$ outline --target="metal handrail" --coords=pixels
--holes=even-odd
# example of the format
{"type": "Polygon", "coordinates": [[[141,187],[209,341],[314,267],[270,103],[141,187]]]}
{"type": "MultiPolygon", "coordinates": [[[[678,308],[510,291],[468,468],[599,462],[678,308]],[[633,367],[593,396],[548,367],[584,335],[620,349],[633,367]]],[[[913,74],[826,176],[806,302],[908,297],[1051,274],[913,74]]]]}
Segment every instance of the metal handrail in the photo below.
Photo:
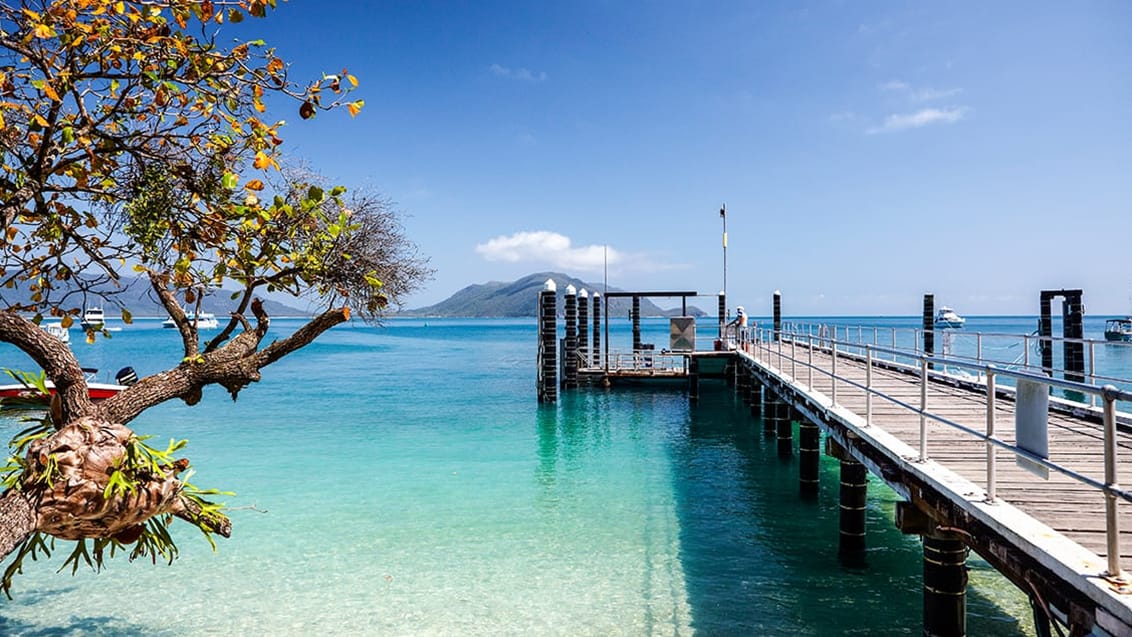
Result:
{"type": "Polygon", "coordinates": [[[1105,497],[1108,577],[1124,581],[1120,560],[1117,498],[1132,503],[1132,493],[1119,487],[1117,472],[1117,452],[1116,401],[1132,401],[1132,391],[1122,390],[1112,385],[1103,386],[1055,378],[1042,374],[999,368],[992,364],[977,364],[881,346],[838,340],[836,330],[830,338],[828,331],[820,331],[816,338],[810,329],[805,335],[777,333],[760,327],[753,340],[755,349],[764,361],[777,357],[777,370],[783,370],[782,340],[791,340],[791,347],[788,355],[793,371],[799,363],[808,368],[809,388],[813,387],[812,374],[815,369],[832,380],[828,407],[837,406],[837,387],[839,382],[866,391],[866,426],[872,426],[872,395],[919,415],[920,420],[919,439],[919,462],[927,462],[927,421],[937,422],[983,441],[987,448],[986,474],[988,503],[997,501],[996,449],[1005,449],[1015,456],[1077,481],[1102,493],[1105,497]],[[1100,481],[995,437],[996,385],[999,377],[1035,382],[1089,396],[1092,406],[1099,397],[1103,404],[1104,480],[1100,481]],[[929,370],[933,363],[977,370],[980,378],[986,377],[986,429],[981,431],[928,411],[927,386],[931,378],[948,378],[949,374],[929,370]],[[894,363],[900,357],[918,362],[920,383],[920,403],[917,407],[872,387],[872,368],[879,363],[873,358],[876,353],[892,355],[894,363]],[[851,355],[867,364],[865,384],[836,373],[837,359],[851,355]],[[813,363],[812,353],[815,349],[828,352],[831,357],[829,371],[813,363]],[[797,357],[795,347],[804,342],[809,353],[806,361],[797,357]],[[854,348],[864,349],[860,357],[851,353],[854,348]],[[769,344],[776,342],[778,347],[772,349],[769,344]]]}

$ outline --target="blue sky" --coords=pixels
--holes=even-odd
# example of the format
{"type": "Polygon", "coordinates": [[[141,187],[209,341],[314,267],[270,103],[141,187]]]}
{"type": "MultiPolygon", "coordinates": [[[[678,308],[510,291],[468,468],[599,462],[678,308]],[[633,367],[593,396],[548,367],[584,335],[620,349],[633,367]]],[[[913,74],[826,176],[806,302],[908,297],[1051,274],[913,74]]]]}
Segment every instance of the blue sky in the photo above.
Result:
{"type": "Polygon", "coordinates": [[[342,111],[302,123],[289,105],[284,135],[287,151],[343,185],[380,190],[404,212],[406,230],[437,270],[434,280],[406,302],[411,307],[431,304],[470,284],[513,279],[540,270],[558,270],[599,282],[608,245],[610,285],[626,289],[687,289],[716,294],[723,286],[720,205],[727,203],[729,307],[742,303],[756,316],[770,313],[770,293],[781,289],[787,315],[917,314],[925,291],[964,314],[1037,313],[1039,290],[1080,287],[1090,314],[1132,312],[1132,261],[1128,251],[1132,204],[1132,3],[1124,2],[526,2],[336,2],[292,0],[252,28],[290,61],[295,79],[345,67],[358,78],[366,108],[353,121],[342,111]]]}

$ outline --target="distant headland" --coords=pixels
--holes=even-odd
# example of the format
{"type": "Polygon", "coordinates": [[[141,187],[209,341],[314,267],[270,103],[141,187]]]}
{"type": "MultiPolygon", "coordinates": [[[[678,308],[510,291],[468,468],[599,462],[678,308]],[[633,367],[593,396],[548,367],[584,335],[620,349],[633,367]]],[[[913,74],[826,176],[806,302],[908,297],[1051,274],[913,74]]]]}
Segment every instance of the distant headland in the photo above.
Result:
{"type": "MultiPolygon", "coordinates": [[[[587,282],[560,272],[541,272],[528,275],[511,282],[491,282],[470,285],[458,291],[447,299],[433,305],[399,312],[394,316],[427,317],[495,318],[514,317],[536,317],[537,294],[543,287],[547,279],[554,279],[560,291],[572,284],[579,291],[585,289],[590,293],[601,292],[604,286],[599,283],[587,282]]],[[[681,308],[663,309],[647,299],[641,299],[641,314],[646,317],[657,317],[681,315],[681,308]]],[[[610,301],[609,314],[614,317],[626,316],[630,310],[631,300],[618,298],[610,301]]],[[[694,316],[706,316],[705,311],[693,306],[688,306],[688,314],[694,316]]],[[[609,291],[622,291],[610,286],[609,291]]]]}

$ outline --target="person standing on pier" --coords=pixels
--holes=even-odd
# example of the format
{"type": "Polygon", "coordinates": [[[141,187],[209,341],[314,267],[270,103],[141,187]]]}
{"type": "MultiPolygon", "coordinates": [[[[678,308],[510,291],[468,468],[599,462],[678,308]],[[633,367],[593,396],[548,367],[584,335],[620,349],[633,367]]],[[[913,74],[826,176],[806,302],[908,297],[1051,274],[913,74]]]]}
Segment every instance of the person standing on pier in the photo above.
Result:
{"type": "Polygon", "coordinates": [[[743,307],[739,305],[736,309],[737,315],[728,325],[728,327],[734,327],[735,339],[742,346],[746,341],[748,322],[748,318],[743,307]]]}

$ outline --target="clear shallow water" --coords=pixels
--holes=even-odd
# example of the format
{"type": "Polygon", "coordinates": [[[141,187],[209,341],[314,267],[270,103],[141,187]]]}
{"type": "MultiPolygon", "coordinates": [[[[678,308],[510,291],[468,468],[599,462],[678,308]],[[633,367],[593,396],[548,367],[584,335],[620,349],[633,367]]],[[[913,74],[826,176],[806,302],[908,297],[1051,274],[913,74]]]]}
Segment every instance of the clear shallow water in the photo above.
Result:
{"type": "MultiPolygon", "coordinates": [[[[234,490],[234,538],[220,541],[215,555],[195,530],[179,528],[181,558],[171,566],[115,560],[101,573],[55,574],[64,556],[31,565],[16,584],[15,601],[0,601],[0,635],[491,635],[508,634],[913,635],[921,633],[920,543],[893,528],[894,494],[873,481],[870,488],[867,567],[846,569],[837,563],[837,463],[823,456],[821,495],[808,502],[797,497],[797,463],[779,461],[774,442],[763,439],[761,426],[724,386],[706,383],[699,406],[690,406],[684,391],[586,391],[563,394],[557,406],[538,406],[534,390],[535,328],[533,321],[402,321],[378,328],[357,325],[337,327],[313,345],[273,366],[234,403],[215,387],[196,408],[172,403],[151,410],[132,424],[139,433],[189,438],[197,484],[234,490]]],[[[129,363],[146,375],[177,361],[177,335],[145,320],[93,345],[72,343],[82,362],[112,370],[129,363]]],[[[969,607],[970,634],[1031,635],[1027,600],[974,557],[969,607]]],[[[667,322],[645,321],[645,341],[666,342],[667,322]]],[[[0,349],[0,366],[27,367],[22,356],[0,349]]],[[[7,439],[20,424],[0,419],[0,435],[7,439]]],[[[628,342],[628,324],[616,324],[613,337],[628,342]]],[[[281,319],[271,329],[286,332],[299,324],[281,319]]]]}

